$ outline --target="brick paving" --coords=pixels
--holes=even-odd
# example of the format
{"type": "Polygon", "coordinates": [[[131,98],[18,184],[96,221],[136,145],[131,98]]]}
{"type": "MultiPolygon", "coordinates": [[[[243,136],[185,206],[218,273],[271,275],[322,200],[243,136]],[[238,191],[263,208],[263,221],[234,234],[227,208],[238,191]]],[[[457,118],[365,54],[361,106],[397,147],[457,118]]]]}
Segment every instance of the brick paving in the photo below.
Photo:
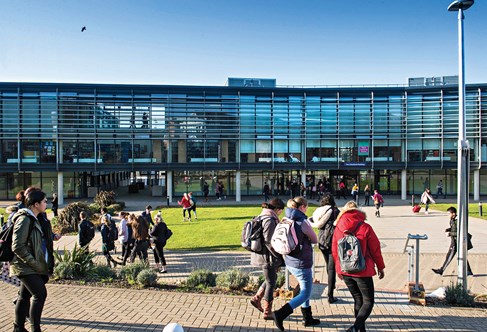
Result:
{"type": "MultiPolygon", "coordinates": [[[[261,314],[248,304],[249,297],[182,293],[163,291],[104,288],[48,284],[48,297],[42,320],[43,331],[161,331],[169,322],[177,322],[184,326],[185,331],[277,331],[273,323],[262,319],[261,314]]],[[[402,253],[407,233],[428,234],[430,239],[421,243],[420,268],[420,278],[428,292],[456,280],[456,261],[454,260],[443,277],[433,274],[431,268],[441,265],[447,250],[449,240],[442,237],[447,220],[445,212],[433,212],[427,216],[410,214],[410,207],[400,200],[389,200],[389,206],[384,207],[381,219],[376,218],[369,212],[369,220],[381,239],[386,266],[386,277],[382,280],[375,279],[376,290],[376,302],[373,313],[367,322],[368,331],[487,331],[487,310],[483,309],[436,306],[422,306],[410,304],[404,289],[407,278],[407,255],[402,253]]],[[[339,282],[337,294],[341,301],[331,305],[326,302],[326,283],[315,284],[311,303],[314,315],[323,321],[319,327],[304,328],[300,323],[301,315],[298,310],[285,322],[286,331],[344,331],[353,321],[353,302],[343,283],[339,282]]],[[[160,276],[161,281],[167,283],[177,283],[185,279],[194,268],[208,267],[217,272],[234,265],[247,270],[253,275],[258,273],[249,266],[249,255],[245,252],[209,252],[199,251],[183,252],[167,250],[166,256],[168,263],[169,273],[160,276]]],[[[469,255],[469,261],[476,276],[468,278],[468,285],[473,293],[487,293],[487,240],[487,228],[484,221],[472,218],[469,223],[470,231],[474,236],[474,248],[469,255]]],[[[14,308],[11,300],[16,296],[17,288],[0,282],[0,331],[10,331],[14,317],[14,308]]],[[[315,278],[319,281],[327,282],[321,255],[317,254],[315,258],[315,278]]],[[[130,200],[128,211],[141,210],[147,202],[130,200]]],[[[75,243],[76,237],[64,237],[58,247],[70,247],[75,243]]],[[[276,299],[277,306],[284,304],[283,300],[276,299]]],[[[101,247],[96,242],[92,248],[101,247]]]]}

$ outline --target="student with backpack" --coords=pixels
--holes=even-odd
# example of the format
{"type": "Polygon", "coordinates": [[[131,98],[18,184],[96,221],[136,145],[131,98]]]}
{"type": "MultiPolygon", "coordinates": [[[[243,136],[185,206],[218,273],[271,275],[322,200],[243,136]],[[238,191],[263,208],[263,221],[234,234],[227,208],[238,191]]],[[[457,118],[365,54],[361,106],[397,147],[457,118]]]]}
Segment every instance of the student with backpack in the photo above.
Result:
{"type": "Polygon", "coordinates": [[[46,195],[40,188],[30,187],[25,192],[25,198],[24,203],[26,207],[19,210],[13,218],[15,224],[12,239],[12,249],[14,256],[11,261],[10,274],[16,276],[21,280],[21,284],[15,310],[15,316],[14,331],[27,331],[24,326],[28,312],[29,314],[32,331],[40,331],[41,318],[43,309],[47,296],[47,291],[45,285],[49,278],[49,270],[52,265],[50,261],[53,253],[48,251],[53,247],[46,246],[46,240],[42,225],[37,216],[45,212],[47,205],[47,200],[46,195]]]}
{"type": "Polygon", "coordinates": [[[311,226],[319,229],[318,238],[318,246],[323,255],[327,267],[328,283],[327,289],[328,301],[330,304],[338,301],[338,299],[334,297],[334,291],[336,283],[336,275],[334,262],[331,249],[334,230],[335,226],[333,224],[340,211],[336,206],[333,194],[325,193],[320,202],[321,206],[315,210],[310,221],[311,226]]]}
{"type": "Polygon", "coordinates": [[[155,245],[154,252],[154,257],[156,265],[157,270],[161,273],[167,273],[166,262],[163,249],[171,235],[172,235],[172,231],[168,228],[166,223],[164,222],[160,213],[158,213],[155,218],[155,225],[152,229],[150,234],[152,237],[155,245]]]}
{"type": "Polygon", "coordinates": [[[261,223],[260,233],[261,248],[261,252],[251,252],[251,265],[262,269],[265,280],[260,286],[256,294],[251,298],[250,303],[262,313],[265,320],[274,320],[272,312],[273,295],[277,280],[277,270],[285,264],[281,255],[274,251],[271,245],[271,239],[276,226],[279,222],[279,216],[283,211],[285,206],[283,201],[278,198],[274,198],[267,202],[262,203],[262,212],[258,217],[261,223]]]}
{"type": "Polygon", "coordinates": [[[384,200],[382,196],[378,191],[377,188],[375,191],[374,189],[374,194],[372,197],[376,209],[375,214],[376,217],[380,217],[380,208],[383,206],[384,200]]]}
{"type": "Polygon", "coordinates": [[[385,266],[381,251],[379,239],[370,225],[365,222],[366,218],[366,214],[358,208],[356,202],[350,200],[344,207],[337,217],[335,223],[335,229],[332,244],[332,252],[338,277],[344,281],[348,288],[354,300],[354,312],[355,320],[353,325],[346,330],[347,332],[365,331],[365,322],[372,311],[374,304],[374,289],[373,276],[376,275],[376,268],[380,280],[384,277],[384,270],[385,266]],[[349,272],[343,270],[348,270],[354,259],[358,262],[362,261],[361,271],[349,272]],[[344,240],[346,237],[358,240],[356,244],[344,250],[342,246],[346,243],[344,240]]]}
{"type": "Polygon", "coordinates": [[[298,244],[295,249],[289,254],[285,256],[285,263],[287,268],[295,277],[299,283],[300,289],[299,294],[292,299],[277,311],[274,311],[274,321],[279,330],[284,331],[283,321],[300,305],[303,318],[303,326],[312,326],[320,324],[320,320],[313,318],[309,300],[311,296],[313,282],[312,277],[313,256],[312,251],[312,244],[316,244],[318,241],[317,237],[308,220],[306,214],[308,207],[308,202],[302,195],[288,200],[285,216],[293,221],[293,225],[295,229],[298,240],[298,244]]]}
{"type": "Polygon", "coordinates": [[[93,224],[90,220],[87,219],[87,214],[85,211],[81,211],[79,216],[81,220],[78,227],[78,238],[79,244],[81,248],[85,248],[86,251],[89,251],[89,243],[91,242],[95,235],[95,228],[93,224]]]}
{"type": "Polygon", "coordinates": [[[115,268],[121,262],[115,261],[111,255],[110,256],[110,251],[114,249],[115,245],[115,240],[112,234],[113,234],[111,222],[106,214],[101,217],[101,222],[102,222],[100,231],[102,239],[102,253],[105,257],[107,261],[107,265],[111,267],[111,263],[113,263],[115,268]]]}

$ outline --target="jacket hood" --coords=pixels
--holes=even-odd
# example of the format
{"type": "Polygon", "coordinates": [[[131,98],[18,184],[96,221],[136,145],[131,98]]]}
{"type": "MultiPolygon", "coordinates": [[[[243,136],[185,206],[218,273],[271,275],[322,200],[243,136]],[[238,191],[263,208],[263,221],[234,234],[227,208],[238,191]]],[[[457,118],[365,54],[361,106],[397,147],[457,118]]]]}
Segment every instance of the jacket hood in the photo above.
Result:
{"type": "Polygon", "coordinates": [[[342,211],[333,224],[343,230],[346,229],[353,229],[360,222],[362,222],[366,220],[366,213],[358,209],[354,208],[355,209],[351,209],[344,211],[342,211]]]}
{"type": "Polygon", "coordinates": [[[270,209],[264,208],[261,213],[260,215],[263,216],[267,216],[272,217],[278,220],[280,220],[278,216],[275,212],[274,210],[270,209]]]}
{"type": "Polygon", "coordinates": [[[297,209],[293,208],[286,208],[285,215],[287,217],[293,220],[299,220],[306,219],[307,217],[304,213],[297,209]]]}

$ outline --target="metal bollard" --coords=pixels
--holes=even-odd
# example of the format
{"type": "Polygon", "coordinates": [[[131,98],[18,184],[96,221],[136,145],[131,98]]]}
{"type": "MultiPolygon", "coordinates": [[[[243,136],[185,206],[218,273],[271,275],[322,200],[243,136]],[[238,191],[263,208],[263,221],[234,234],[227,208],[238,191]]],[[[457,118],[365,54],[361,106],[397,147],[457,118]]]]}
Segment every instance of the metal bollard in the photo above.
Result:
{"type": "Polygon", "coordinates": [[[410,206],[414,207],[415,205],[415,198],[414,193],[412,196],[411,194],[412,200],[412,204],[411,202],[412,205],[410,206]]]}
{"type": "Polygon", "coordinates": [[[482,216],[483,214],[482,206],[482,202],[480,200],[479,205],[479,216],[482,216]]]}

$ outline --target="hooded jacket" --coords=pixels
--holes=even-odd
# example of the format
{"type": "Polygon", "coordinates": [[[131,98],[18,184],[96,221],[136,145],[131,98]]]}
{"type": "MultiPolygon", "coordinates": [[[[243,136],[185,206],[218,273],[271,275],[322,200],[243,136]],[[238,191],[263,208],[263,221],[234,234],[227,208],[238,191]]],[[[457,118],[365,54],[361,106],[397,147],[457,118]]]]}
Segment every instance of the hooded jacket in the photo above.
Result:
{"type": "Polygon", "coordinates": [[[251,252],[251,266],[265,267],[263,266],[277,267],[282,266],[284,263],[282,256],[278,253],[274,251],[271,244],[271,240],[275,230],[276,226],[279,222],[279,218],[274,211],[275,210],[264,208],[259,216],[262,217],[263,246],[263,250],[262,254],[251,252]]]}
{"type": "Polygon", "coordinates": [[[375,267],[376,265],[378,270],[383,270],[385,266],[381,252],[379,239],[370,225],[364,222],[366,218],[365,213],[357,209],[352,209],[344,212],[335,222],[335,229],[332,244],[332,253],[335,264],[337,274],[345,275],[355,277],[373,277],[376,273],[375,267]],[[363,222],[357,229],[354,234],[360,241],[362,252],[365,258],[366,267],[363,271],[356,273],[346,273],[341,270],[340,261],[338,258],[338,242],[344,235],[344,231],[349,230],[351,231],[355,229],[360,222],[363,222]]]}
{"type": "Polygon", "coordinates": [[[305,214],[299,210],[294,208],[287,208],[285,213],[287,217],[295,221],[294,225],[300,248],[292,252],[288,255],[285,255],[285,264],[288,266],[300,269],[305,269],[313,267],[313,261],[312,244],[317,244],[318,240],[316,234],[312,228],[305,214]]]}

